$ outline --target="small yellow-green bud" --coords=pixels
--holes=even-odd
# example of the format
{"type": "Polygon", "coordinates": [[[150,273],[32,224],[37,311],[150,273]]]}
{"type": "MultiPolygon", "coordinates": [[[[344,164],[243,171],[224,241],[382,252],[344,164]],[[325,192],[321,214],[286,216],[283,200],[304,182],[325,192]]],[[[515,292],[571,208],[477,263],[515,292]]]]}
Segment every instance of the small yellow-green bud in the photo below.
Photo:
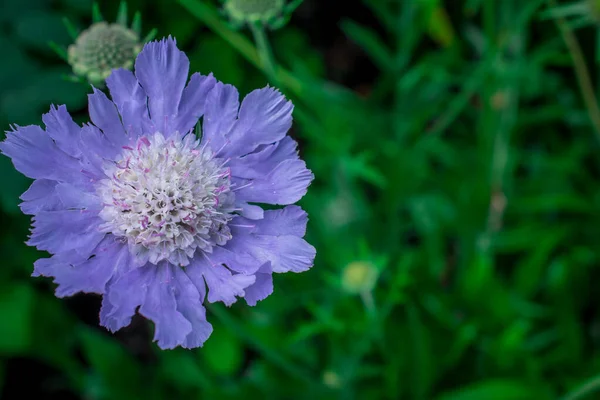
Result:
{"type": "Polygon", "coordinates": [[[226,0],[224,7],[225,10],[232,19],[239,22],[246,22],[250,23],[261,22],[266,23],[279,15],[282,11],[285,4],[285,0],[226,0]]]}
{"type": "Polygon", "coordinates": [[[324,384],[328,387],[332,389],[338,389],[342,386],[342,382],[340,377],[337,373],[330,370],[326,370],[323,374],[322,379],[324,384]]]}
{"type": "Polygon", "coordinates": [[[377,281],[379,273],[376,267],[372,263],[364,261],[356,261],[349,264],[344,268],[342,276],[342,287],[347,293],[358,294],[371,291],[374,287],[377,281]]]}
{"type": "Polygon", "coordinates": [[[132,69],[135,58],[142,48],[139,36],[133,31],[119,24],[110,24],[106,22],[98,22],[80,34],[75,43],[68,48],[68,58],[75,74],[84,77],[91,83],[95,85],[101,85],[114,69],[123,68],[132,69]]]}

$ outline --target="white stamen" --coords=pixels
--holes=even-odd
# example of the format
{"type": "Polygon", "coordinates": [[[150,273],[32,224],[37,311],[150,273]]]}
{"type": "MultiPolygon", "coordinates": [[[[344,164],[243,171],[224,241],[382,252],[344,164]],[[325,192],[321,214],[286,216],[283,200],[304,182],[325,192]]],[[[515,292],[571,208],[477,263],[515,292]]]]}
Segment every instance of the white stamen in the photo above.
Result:
{"type": "Polygon", "coordinates": [[[118,162],[105,166],[105,175],[112,178],[99,181],[98,191],[105,205],[100,215],[106,222],[101,226],[105,231],[126,239],[133,254],[143,254],[153,264],[166,260],[179,265],[187,265],[196,251],[211,252],[213,246],[225,244],[232,237],[227,223],[233,218],[235,196],[231,189],[229,174],[222,159],[215,158],[213,152],[205,146],[201,146],[192,134],[183,136],[177,133],[167,139],[158,132],[147,137],[140,138],[135,146],[125,146],[118,162]]]}

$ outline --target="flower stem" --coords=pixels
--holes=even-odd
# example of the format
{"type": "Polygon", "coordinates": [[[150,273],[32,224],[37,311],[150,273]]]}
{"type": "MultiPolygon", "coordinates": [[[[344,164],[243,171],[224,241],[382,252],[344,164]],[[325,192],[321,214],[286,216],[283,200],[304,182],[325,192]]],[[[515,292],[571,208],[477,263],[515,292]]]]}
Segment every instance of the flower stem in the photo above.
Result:
{"type": "Polygon", "coordinates": [[[264,25],[258,22],[256,23],[249,24],[255,41],[258,53],[260,57],[262,68],[272,84],[277,85],[276,64],[273,55],[265,30],[264,25]]]}
{"type": "MultiPolygon", "coordinates": [[[[598,140],[600,141],[600,110],[588,69],[579,43],[575,35],[568,25],[566,21],[563,17],[557,17],[556,22],[564,42],[567,47],[573,61],[575,73],[579,84],[581,93],[598,140]]],[[[548,4],[554,7],[557,5],[556,0],[548,0],[548,4]]]]}
{"type": "MultiPolygon", "coordinates": [[[[187,9],[190,13],[214,32],[229,43],[232,47],[248,61],[266,73],[261,58],[253,44],[243,35],[230,29],[225,22],[222,21],[215,7],[211,5],[198,0],[177,0],[181,5],[187,9]]],[[[288,71],[279,65],[275,70],[277,80],[285,88],[300,98],[303,91],[304,84],[288,71]]]]}
{"type": "Polygon", "coordinates": [[[576,389],[565,396],[562,400],[574,400],[586,398],[585,396],[587,396],[600,389],[600,376],[591,379],[576,389]]]}

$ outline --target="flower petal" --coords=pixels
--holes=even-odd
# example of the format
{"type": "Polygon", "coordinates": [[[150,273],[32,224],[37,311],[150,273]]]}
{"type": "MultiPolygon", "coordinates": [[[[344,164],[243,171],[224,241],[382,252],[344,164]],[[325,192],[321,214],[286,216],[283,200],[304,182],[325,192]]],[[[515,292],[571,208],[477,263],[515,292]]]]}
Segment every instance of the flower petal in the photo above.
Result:
{"type": "Polygon", "coordinates": [[[255,152],[240,158],[233,158],[228,165],[230,166],[232,175],[241,178],[253,179],[263,177],[273,170],[277,165],[286,160],[298,160],[297,144],[291,137],[286,137],[278,143],[266,146],[255,152]]]}
{"type": "Polygon", "coordinates": [[[101,199],[94,193],[87,192],[67,183],[59,183],[55,189],[59,197],[64,208],[69,209],[101,211],[102,207],[101,199]]]}
{"type": "Polygon", "coordinates": [[[28,245],[35,246],[40,250],[45,250],[53,254],[75,250],[80,254],[88,256],[103,238],[106,235],[98,230],[99,223],[101,222],[96,212],[83,210],[59,210],[57,211],[41,211],[34,216],[32,233],[28,245]]]}
{"type": "Polygon", "coordinates": [[[231,251],[226,245],[224,246],[216,246],[213,250],[212,254],[205,256],[214,264],[222,264],[231,270],[246,275],[252,275],[260,268],[261,264],[249,254],[242,252],[231,251]]]}
{"type": "Polygon", "coordinates": [[[239,179],[232,179],[240,189],[236,193],[240,200],[251,202],[285,205],[294,203],[301,199],[306,193],[308,188],[314,177],[311,171],[307,169],[304,161],[299,160],[285,160],[279,164],[263,178],[257,178],[253,180],[239,179]]]}
{"type": "Polygon", "coordinates": [[[305,236],[308,219],[308,214],[300,207],[295,205],[291,205],[277,210],[269,210],[265,211],[264,219],[257,221],[253,221],[257,226],[257,231],[259,234],[276,236],[285,235],[291,235],[301,237],[305,236]]]}
{"type": "Polygon", "coordinates": [[[229,136],[231,143],[226,149],[227,155],[243,155],[251,152],[262,144],[270,144],[283,139],[291,127],[293,106],[279,91],[273,88],[267,87],[252,92],[245,97],[240,107],[238,120],[229,136]]]}
{"type": "Polygon", "coordinates": [[[113,145],[98,128],[92,125],[85,125],[81,131],[79,144],[82,154],[80,161],[82,172],[92,180],[98,180],[106,177],[104,172],[103,165],[106,160],[114,160],[120,152],[119,148],[113,145]]]}
{"type": "Polygon", "coordinates": [[[148,103],[151,119],[155,126],[166,135],[170,134],[170,121],[177,113],[184,87],[188,77],[189,67],[189,61],[186,55],[177,48],[175,39],[170,38],[152,42],[145,45],[135,62],[135,73],[137,78],[147,94],[149,99],[148,103]]]}
{"type": "Polygon", "coordinates": [[[70,181],[78,179],[77,175],[80,175],[80,168],[78,160],[70,156],[59,148],[47,133],[38,126],[31,125],[24,127],[16,127],[16,130],[8,132],[5,141],[0,143],[0,151],[12,159],[15,168],[28,177],[36,179],[45,179],[70,181]]]}
{"type": "Polygon", "coordinates": [[[223,152],[228,151],[223,147],[227,141],[227,135],[232,128],[236,121],[239,107],[239,94],[236,88],[231,85],[226,85],[218,81],[209,93],[205,105],[205,114],[203,120],[203,125],[202,144],[209,144],[212,149],[216,152],[221,152],[216,155],[221,156],[223,152]]]}
{"type": "Polygon", "coordinates": [[[273,271],[277,273],[290,272],[304,272],[312,267],[316,253],[316,249],[300,237],[289,235],[271,236],[267,235],[251,234],[244,236],[238,233],[231,241],[227,243],[227,248],[232,251],[249,254],[257,260],[261,265],[270,261],[273,271]]]}
{"type": "Polygon", "coordinates": [[[88,95],[89,109],[90,118],[96,127],[100,128],[104,134],[104,135],[113,146],[120,148],[123,144],[127,142],[127,138],[115,104],[101,91],[94,88],[93,90],[93,94],[88,95]]]}
{"type": "Polygon", "coordinates": [[[74,157],[79,157],[80,151],[77,144],[81,128],[73,120],[71,116],[68,112],[66,106],[62,105],[57,108],[52,106],[49,112],[43,115],[42,119],[46,127],[46,130],[48,134],[56,143],[59,148],[66,153],[74,157]]]}
{"type": "Polygon", "coordinates": [[[65,297],[80,292],[104,294],[107,283],[118,270],[127,268],[131,261],[127,247],[117,241],[112,237],[106,237],[97,247],[94,251],[95,257],[87,259],[81,257],[74,252],[57,254],[48,259],[39,259],[34,264],[34,276],[47,276],[54,277],[54,282],[58,284],[56,291],[57,297],[65,297]]]}
{"type": "Polygon", "coordinates": [[[270,263],[264,263],[256,274],[256,280],[254,284],[245,289],[245,300],[249,306],[255,306],[257,302],[265,299],[272,293],[274,288],[273,283],[272,271],[270,263]]]}
{"type": "Polygon", "coordinates": [[[202,117],[205,111],[205,105],[208,94],[214,86],[216,81],[212,74],[205,76],[195,73],[191,77],[189,82],[183,91],[176,118],[174,123],[173,130],[182,133],[188,132],[194,128],[200,117],[202,117]]]}
{"type": "Polygon", "coordinates": [[[151,266],[154,268],[133,268],[115,279],[108,282],[101,309],[100,316],[100,324],[113,332],[129,325],[137,307],[141,305],[144,301],[152,276],[150,272],[154,271],[155,266],[151,266]]]}
{"type": "Polygon", "coordinates": [[[140,314],[151,320],[155,323],[155,329],[154,340],[158,342],[158,346],[163,349],[172,349],[184,343],[187,337],[192,331],[192,324],[177,309],[177,302],[175,296],[175,285],[173,281],[175,273],[172,269],[180,267],[171,265],[167,263],[163,263],[155,267],[152,279],[148,283],[148,287],[144,301],[139,310],[140,314]]]}
{"type": "Polygon", "coordinates": [[[57,210],[62,208],[62,204],[55,190],[55,188],[58,182],[44,179],[38,179],[33,182],[27,191],[20,196],[19,198],[24,201],[20,205],[22,212],[29,215],[35,214],[41,211],[48,211],[57,210]]]}
{"type": "Polygon", "coordinates": [[[200,289],[205,282],[209,289],[208,296],[208,301],[212,303],[220,301],[229,306],[237,301],[236,296],[240,297],[244,297],[244,289],[254,283],[255,279],[252,275],[248,276],[240,274],[234,275],[226,268],[220,265],[210,265],[206,260],[194,259],[186,269],[186,272],[191,281],[200,289]]]}
{"type": "Polygon", "coordinates": [[[204,286],[196,287],[184,271],[180,268],[175,268],[175,277],[174,281],[176,285],[175,297],[177,304],[177,310],[192,324],[192,329],[181,346],[185,348],[194,348],[202,346],[211,334],[213,329],[211,324],[206,319],[206,312],[203,303],[206,293],[204,286]]]}
{"type": "Polygon", "coordinates": [[[148,99],[146,93],[135,76],[131,71],[123,69],[118,69],[113,71],[106,81],[108,87],[112,98],[121,116],[124,128],[131,138],[136,138],[149,131],[151,124],[148,111],[147,103],[148,99]]]}

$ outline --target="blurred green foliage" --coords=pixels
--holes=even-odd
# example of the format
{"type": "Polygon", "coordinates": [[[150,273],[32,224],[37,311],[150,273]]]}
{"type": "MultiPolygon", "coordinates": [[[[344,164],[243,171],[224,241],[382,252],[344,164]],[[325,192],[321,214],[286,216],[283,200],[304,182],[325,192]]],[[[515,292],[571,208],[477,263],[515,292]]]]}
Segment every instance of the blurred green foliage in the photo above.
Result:
{"type": "MultiPolygon", "coordinates": [[[[556,399],[570,392],[579,398],[600,398],[591,392],[600,373],[600,291],[594,278],[600,278],[600,170],[598,137],[579,89],[571,57],[555,21],[571,15],[563,7],[572,3],[535,0],[351,0],[330,19],[317,12],[324,2],[306,0],[287,27],[268,33],[275,65],[271,74],[247,31],[234,31],[212,1],[202,0],[131,0],[129,9],[142,11],[145,28],[158,27],[158,37],[172,34],[188,54],[194,71],[209,72],[246,93],[268,82],[281,88],[296,104],[293,134],[316,179],[301,204],[310,214],[308,239],[317,249],[316,265],[307,273],[275,277],[275,293],[252,309],[241,303],[229,308],[209,305],[208,317],[216,330],[202,349],[161,351],[151,343],[151,325],[142,318],[114,336],[97,326],[99,302],[94,295],[79,295],[69,300],[56,300],[50,280],[29,278],[34,260],[44,255],[25,245],[29,220],[18,210],[18,197],[30,183],[0,156],[0,255],[0,392],[5,398],[118,399],[280,398],[345,399],[485,400],[556,399]],[[344,291],[346,266],[357,261],[377,269],[374,290],[344,291]],[[307,29],[318,24],[331,24],[330,28],[307,29]],[[336,41],[317,33],[335,34],[336,41]]],[[[49,39],[64,47],[71,42],[61,19],[67,17],[82,29],[91,23],[90,0],[0,0],[0,126],[38,124],[51,103],[65,104],[83,123],[89,86],[63,80],[69,69],[48,47],[49,39]]],[[[585,19],[562,21],[577,35],[594,84],[600,81],[600,29],[587,14],[585,19]]],[[[108,19],[116,15],[118,2],[99,3],[108,19]]],[[[598,88],[583,87],[594,94],[598,88]]]]}

